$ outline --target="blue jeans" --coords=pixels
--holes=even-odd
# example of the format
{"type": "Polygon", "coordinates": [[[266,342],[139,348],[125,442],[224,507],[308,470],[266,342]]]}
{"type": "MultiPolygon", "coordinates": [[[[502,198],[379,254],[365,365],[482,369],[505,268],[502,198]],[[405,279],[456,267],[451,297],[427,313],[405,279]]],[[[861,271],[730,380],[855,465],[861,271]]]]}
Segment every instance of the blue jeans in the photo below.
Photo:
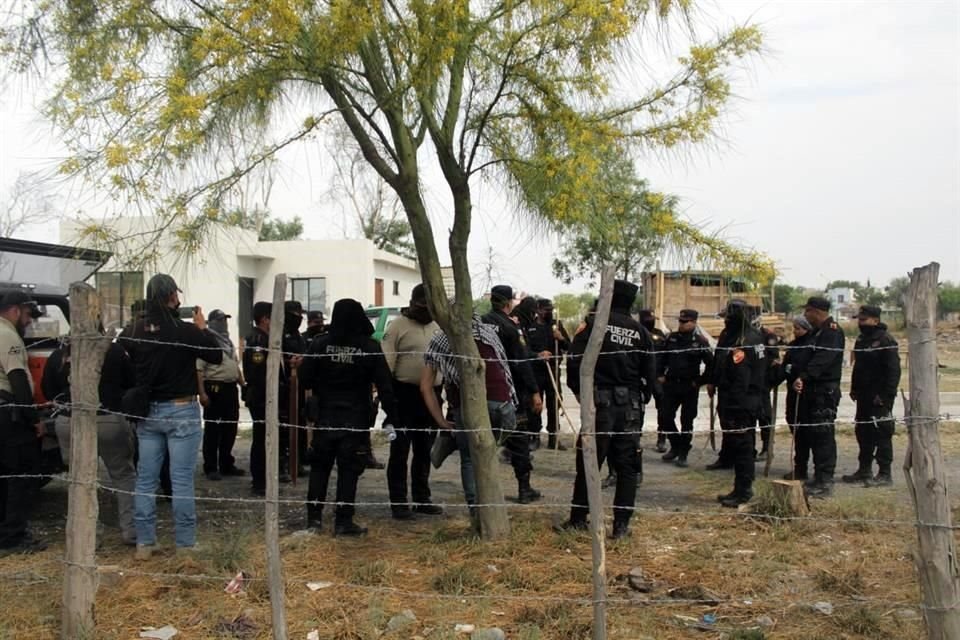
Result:
{"type": "MultiPolygon", "coordinates": [[[[458,408],[453,415],[456,428],[454,435],[460,457],[461,480],[468,505],[474,505],[477,501],[476,480],[469,447],[469,434],[464,431],[464,427],[462,411],[458,408]]],[[[488,412],[495,438],[499,441],[502,432],[513,432],[516,428],[517,421],[515,408],[511,402],[487,401],[488,412]]]]}
{"type": "Polygon", "coordinates": [[[175,527],[175,542],[177,547],[193,547],[196,542],[196,515],[194,485],[194,476],[202,435],[200,408],[198,402],[151,402],[148,418],[138,424],[139,461],[135,501],[135,524],[138,544],[151,545],[156,544],[156,493],[159,486],[165,451],[169,453],[173,497],[172,502],[175,527]]]}

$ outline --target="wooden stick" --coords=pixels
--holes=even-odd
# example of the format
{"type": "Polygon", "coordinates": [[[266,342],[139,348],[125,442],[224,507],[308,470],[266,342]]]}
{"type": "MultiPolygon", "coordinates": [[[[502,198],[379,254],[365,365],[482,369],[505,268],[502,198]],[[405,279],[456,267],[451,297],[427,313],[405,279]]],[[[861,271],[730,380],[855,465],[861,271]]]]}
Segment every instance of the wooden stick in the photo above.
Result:
{"type": "Polygon", "coordinates": [[[71,447],[69,464],[72,481],[68,489],[68,504],[61,639],[68,640],[95,635],[94,607],[97,584],[96,555],[96,527],[98,519],[97,479],[98,469],[97,419],[95,407],[99,406],[99,381],[103,360],[110,344],[98,332],[99,299],[93,287],[83,283],[73,283],[70,288],[71,349],[72,369],[70,384],[74,405],[71,415],[71,447]]]}
{"type": "Polygon", "coordinates": [[[909,377],[910,399],[907,425],[909,440],[908,455],[904,465],[905,478],[915,504],[919,547],[917,560],[928,638],[939,640],[960,638],[960,575],[947,488],[944,459],[939,437],[939,404],[936,333],[939,264],[932,263],[912,271],[904,302],[909,348],[909,377]]]}
{"type": "Polygon", "coordinates": [[[280,441],[279,418],[279,387],[284,311],[284,300],[286,292],[287,279],[285,274],[278,274],[275,279],[268,352],[266,388],[266,452],[265,540],[268,569],[273,635],[274,640],[288,640],[285,612],[283,571],[279,543],[279,457],[280,441]]]}
{"type": "Polygon", "coordinates": [[[592,542],[594,618],[593,629],[593,640],[606,640],[606,582],[605,559],[605,535],[601,481],[595,437],[596,411],[594,393],[594,374],[605,335],[611,307],[615,268],[607,265],[602,271],[599,301],[592,328],[581,364],[580,374],[581,402],[581,431],[580,436],[588,499],[592,542]]]}

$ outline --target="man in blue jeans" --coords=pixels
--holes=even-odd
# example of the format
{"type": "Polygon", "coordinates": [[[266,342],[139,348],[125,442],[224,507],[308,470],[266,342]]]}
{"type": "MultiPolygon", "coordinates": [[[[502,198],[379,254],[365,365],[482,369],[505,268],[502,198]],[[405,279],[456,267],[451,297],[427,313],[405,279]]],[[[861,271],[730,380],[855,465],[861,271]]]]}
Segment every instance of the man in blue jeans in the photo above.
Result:
{"type": "Polygon", "coordinates": [[[158,273],[147,284],[146,316],[135,324],[129,338],[123,342],[135,366],[137,387],[146,388],[149,399],[149,412],[137,426],[139,458],[134,517],[137,539],[137,559],[148,559],[156,545],[156,495],[165,453],[169,454],[173,496],[176,547],[178,551],[192,549],[196,543],[196,515],[194,491],[194,475],[202,434],[200,409],[197,398],[196,358],[218,365],[224,356],[214,336],[207,330],[205,319],[199,306],[193,309],[193,325],[179,319],[180,291],[172,277],[158,273]]]}

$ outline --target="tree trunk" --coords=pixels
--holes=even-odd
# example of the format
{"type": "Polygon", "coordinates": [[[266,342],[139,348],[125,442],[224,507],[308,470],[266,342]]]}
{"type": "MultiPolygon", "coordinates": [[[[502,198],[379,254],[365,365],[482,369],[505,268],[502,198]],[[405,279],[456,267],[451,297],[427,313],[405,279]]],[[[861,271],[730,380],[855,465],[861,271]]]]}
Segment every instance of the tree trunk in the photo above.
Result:
{"type": "Polygon", "coordinates": [[[266,394],[266,434],[265,453],[266,457],[265,538],[272,619],[273,639],[278,640],[287,640],[287,629],[285,615],[285,592],[279,543],[279,452],[280,448],[279,409],[279,383],[284,315],[284,303],[287,281],[285,274],[278,274],[275,279],[267,365],[266,394]]]}
{"type": "Polygon", "coordinates": [[[904,468],[905,478],[916,508],[919,551],[917,562],[924,604],[923,608],[929,639],[943,640],[960,638],[960,575],[946,483],[944,460],[939,438],[939,400],[937,378],[936,314],[939,264],[932,263],[928,266],[915,269],[910,276],[910,284],[905,296],[905,316],[907,321],[910,396],[907,423],[909,442],[904,468]]]}
{"type": "MultiPolygon", "coordinates": [[[[493,435],[487,410],[484,365],[473,338],[472,327],[472,295],[466,255],[466,240],[469,228],[464,236],[463,225],[455,225],[450,241],[455,283],[455,301],[453,305],[447,305],[447,296],[433,239],[433,230],[415,182],[411,187],[398,192],[409,220],[419,257],[419,264],[431,312],[440,326],[450,339],[454,354],[461,357],[461,409],[464,426],[467,430],[477,487],[477,500],[482,506],[478,511],[482,538],[486,540],[500,539],[509,535],[510,526],[499,477],[499,465],[496,455],[496,441],[493,435]]],[[[463,196],[456,206],[469,208],[469,190],[463,196]]]]}
{"type": "Polygon", "coordinates": [[[605,559],[605,534],[601,479],[597,457],[595,435],[596,411],[594,399],[594,374],[606,331],[611,307],[614,280],[616,270],[614,266],[605,266],[602,271],[600,294],[593,325],[581,363],[580,374],[581,404],[581,444],[589,506],[593,564],[593,591],[594,611],[593,640],[606,640],[606,582],[605,559]]]}
{"type": "Polygon", "coordinates": [[[99,404],[99,381],[104,357],[111,343],[99,331],[99,298],[92,286],[82,283],[73,283],[70,288],[72,373],[70,382],[73,405],[71,416],[71,448],[69,464],[72,482],[69,486],[62,624],[61,637],[65,640],[93,636],[95,622],[94,611],[97,577],[95,549],[98,514],[97,486],[98,460],[96,408],[99,404]]]}

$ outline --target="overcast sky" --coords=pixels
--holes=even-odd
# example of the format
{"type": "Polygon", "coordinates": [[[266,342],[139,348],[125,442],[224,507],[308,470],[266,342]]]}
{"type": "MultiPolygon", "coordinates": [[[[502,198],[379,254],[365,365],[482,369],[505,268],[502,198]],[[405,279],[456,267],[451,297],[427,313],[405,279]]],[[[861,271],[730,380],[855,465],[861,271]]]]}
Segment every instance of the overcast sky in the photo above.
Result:
{"type": "MultiPolygon", "coordinates": [[[[640,171],[655,189],[679,195],[686,215],[774,257],[786,282],[821,287],[830,279],[871,280],[876,286],[934,259],[941,263],[941,279],[960,280],[960,6],[957,1],[786,1],[724,0],[704,8],[722,26],[749,19],[763,26],[768,52],[734,81],[737,99],[723,122],[722,138],[707,148],[688,150],[675,157],[641,159],[640,171]]],[[[477,220],[471,244],[475,281],[482,281],[488,254],[496,258],[495,278],[543,295],[583,288],[583,282],[565,288],[550,273],[550,261],[559,239],[534,236],[520,227],[494,186],[475,186],[477,220]]],[[[329,188],[321,154],[302,149],[284,156],[270,205],[277,216],[303,215],[308,238],[343,236],[343,219],[324,195],[329,188]]],[[[0,190],[10,185],[19,171],[48,167],[60,153],[48,127],[32,111],[30,92],[22,89],[0,96],[0,190]]],[[[444,185],[430,180],[426,186],[442,252],[446,245],[444,185]]],[[[31,238],[51,240],[51,227],[30,230],[31,238]]]]}

